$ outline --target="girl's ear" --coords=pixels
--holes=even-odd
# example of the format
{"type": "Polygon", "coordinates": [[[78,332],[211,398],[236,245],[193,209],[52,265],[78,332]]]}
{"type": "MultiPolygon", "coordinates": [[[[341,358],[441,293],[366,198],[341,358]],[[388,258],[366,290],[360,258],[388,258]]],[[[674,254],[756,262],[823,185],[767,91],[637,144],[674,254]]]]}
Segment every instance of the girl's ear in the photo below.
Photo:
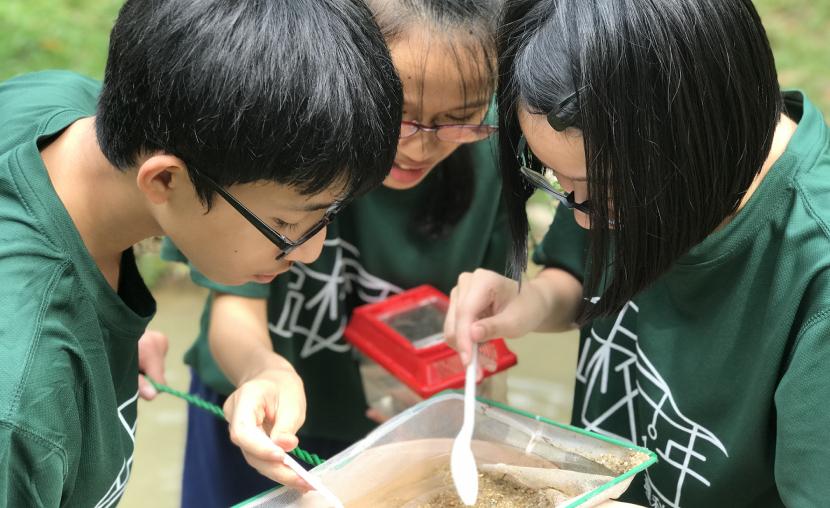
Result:
{"type": "Polygon", "coordinates": [[[185,181],[189,182],[186,166],[182,160],[172,155],[164,154],[149,156],[139,167],[136,178],[137,187],[143,192],[150,202],[157,204],[162,204],[168,201],[175,190],[182,187],[185,181]]]}

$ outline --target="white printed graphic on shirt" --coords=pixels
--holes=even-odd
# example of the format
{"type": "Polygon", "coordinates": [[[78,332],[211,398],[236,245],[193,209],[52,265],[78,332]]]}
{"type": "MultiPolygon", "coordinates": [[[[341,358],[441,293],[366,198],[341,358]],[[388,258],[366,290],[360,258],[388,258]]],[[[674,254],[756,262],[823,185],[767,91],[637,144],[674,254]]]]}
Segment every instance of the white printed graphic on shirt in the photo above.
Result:
{"type": "MultiPolygon", "coordinates": [[[[138,392],[118,407],[119,412],[118,417],[123,428],[127,433],[132,443],[130,456],[124,459],[120,470],[112,484],[107,492],[95,506],[95,508],[107,508],[115,506],[125,491],[130,476],[133,459],[133,452],[135,443],[136,419],[130,426],[125,415],[125,411],[134,404],[137,404],[138,392]]],[[[131,412],[135,415],[135,409],[131,412]]]]}
{"type": "Polygon", "coordinates": [[[685,416],[677,405],[668,384],[639,347],[637,334],[622,325],[628,312],[639,313],[639,307],[630,301],[620,312],[607,337],[601,337],[592,328],[591,335],[582,346],[577,367],[577,382],[585,385],[583,403],[579,417],[581,425],[589,430],[630,441],[655,451],[659,457],[658,467],[670,467],[677,470],[676,482],[672,485],[661,484],[659,489],[654,483],[646,470],[645,487],[650,504],[655,507],[680,507],[684,487],[688,481],[695,481],[707,487],[711,482],[695,469],[715,452],[728,457],[728,453],[723,443],[710,431],[685,416]],[[639,397],[653,410],[643,435],[637,435],[635,401],[639,397]],[[610,418],[619,418],[621,412],[628,424],[628,435],[618,435],[604,428],[602,424],[610,418]],[[594,418],[587,416],[587,407],[599,405],[608,409],[594,418]],[[608,385],[624,387],[624,393],[615,401],[608,392],[608,385]],[[683,436],[682,443],[677,440],[678,434],[683,436]]]}
{"type": "Polygon", "coordinates": [[[367,272],[359,262],[360,254],[356,247],[338,238],[324,241],[324,249],[335,249],[335,260],[330,273],[321,272],[301,263],[296,263],[291,267],[292,279],[280,315],[276,323],[269,323],[269,330],[277,336],[288,338],[304,338],[304,344],[300,354],[303,359],[323,350],[331,350],[337,352],[347,352],[351,346],[341,339],[348,321],[348,316],[338,315],[338,305],[349,294],[356,293],[362,302],[371,303],[383,300],[389,296],[402,292],[400,288],[367,272]],[[326,320],[331,321],[339,320],[339,325],[335,331],[325,337],[320,335],[321,326],[326,320]],[[299,317],[302,311],[313,312],[314,316],[306,328],[300,321],[299,317]],[[311,294],[305,286],[312,283],[320,286],[317,293],[311,294]]]}

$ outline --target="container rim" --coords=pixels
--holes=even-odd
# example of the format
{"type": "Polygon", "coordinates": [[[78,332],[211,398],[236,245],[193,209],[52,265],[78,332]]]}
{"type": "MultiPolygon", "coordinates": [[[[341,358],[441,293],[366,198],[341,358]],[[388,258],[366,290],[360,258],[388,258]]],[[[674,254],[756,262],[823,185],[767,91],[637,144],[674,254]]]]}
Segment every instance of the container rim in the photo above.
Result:
{"type": "MultiPolygon", "coordinates": [[[[506,404],[477,396],[476,400],[481,403],[515,414],[586,436],[613,444],[617,446],[642,453],[648,456],[648,459],[627,471],[615,477],[610,481],[582,495],[564,507],[567,508],[577,507],[586,501],[630,479],[635,475],[657,462],[657,455],[653,451],[630,442],[606,436],[571,425],[554,421],[542,416],[535,415],[527,411],[511,407],[506,404]]],[[[283,488],[282,486],[277,486],[232,506],[231,508],[243,508],[283,488]]],[[[462,391],[458,390],[444,390],[425,400],[435,401],[443,399],[463,399],[462,391]]],[[[420,413],[420,407],[413,412],[417,405],[388,420],[392,422],[399,419],[390,428],[384,429],[384,434],[393,428],[397,427],[404,419],[399,416],[420,413]]],[[[363,440],[374,437],[379,428],[369,433],[363,440]]],[[[372,446],[367,442],[363,449],[367,449],[372,446]]],[[[351,459],[339,465],[344,467],[351,459]]],[[[372,440],[377,441],[379,435],[372,440]]]]}

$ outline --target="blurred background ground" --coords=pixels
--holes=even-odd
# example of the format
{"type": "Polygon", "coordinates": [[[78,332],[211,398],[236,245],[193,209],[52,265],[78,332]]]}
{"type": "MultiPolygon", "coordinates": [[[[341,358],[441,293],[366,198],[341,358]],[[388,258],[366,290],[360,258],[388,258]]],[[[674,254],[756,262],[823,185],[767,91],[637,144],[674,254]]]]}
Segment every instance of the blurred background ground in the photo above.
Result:
{"type": "MultiPolygon", "coordinates": [[[[71,69],[96,78],[102,78],[107,50],[108,33],[121,2],[117,0],[1,0],[0,5],[0,81],[24,72],[54,68],[71,69]]],[[[802,88],[825,113],[830,113],[830,80],[827,76],[830,53],[827,36],[830,31],[830,0],[756,0],[773,46],[783,87],[802,88]]],[[[155,402],[139,404],[140,420],[133,474],[121,505],[129,508],[142,506],[177,507],[185,423],[185,404],[171,396],[162,395],[155,402]]],[[[576,352],[576,335],[571,333],[556,336],[536,334],[509,344],[519,357],[519,365],[510,371],[508,378],[508,400],[511,405],[561,421],[569,419],[576,352]]],[[[166,333],[172,342],[167,362],[167,382],[174,387],[185,391],[189,377],[180,359],[196,334],[197,323],[205,293],[191,284],[181,269],[174,269],[160,261],[152,248],[140,257],[140,265],[159,302],[159,312],[151,326],[166,333]]],[[[552,215],[550,203],[541,196],[532,198],[528,211],[536,238],[544,233],[552,215]]]]}

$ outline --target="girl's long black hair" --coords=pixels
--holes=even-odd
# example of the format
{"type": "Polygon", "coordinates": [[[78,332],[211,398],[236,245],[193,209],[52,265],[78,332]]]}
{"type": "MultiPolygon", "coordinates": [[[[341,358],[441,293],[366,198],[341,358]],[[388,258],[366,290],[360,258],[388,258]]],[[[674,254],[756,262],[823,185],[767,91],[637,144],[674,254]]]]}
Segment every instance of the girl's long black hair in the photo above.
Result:
{"type": "Polygon", "coordinates": [[[614,313],[671,267],[677,259],[715,230],[736,209],[768,155],[783,105],[772,52],[758,15],[750,0],[619,0],[509,0],[499,41],[501,147],[505,197],[511,216],[515,274],[524,270],[527,257],[527,222],[524,206],[530,191],[520,179],[515,158],[515,144],[519,134],[515,110],[519,105],[534,113],[549,114],[571,94],[577,95],[559,116],[568,119],[584,141],[589,191],[592,207],[586,296],[601,296],[595,305],[586,304],[580,321],[614,313]]]}

